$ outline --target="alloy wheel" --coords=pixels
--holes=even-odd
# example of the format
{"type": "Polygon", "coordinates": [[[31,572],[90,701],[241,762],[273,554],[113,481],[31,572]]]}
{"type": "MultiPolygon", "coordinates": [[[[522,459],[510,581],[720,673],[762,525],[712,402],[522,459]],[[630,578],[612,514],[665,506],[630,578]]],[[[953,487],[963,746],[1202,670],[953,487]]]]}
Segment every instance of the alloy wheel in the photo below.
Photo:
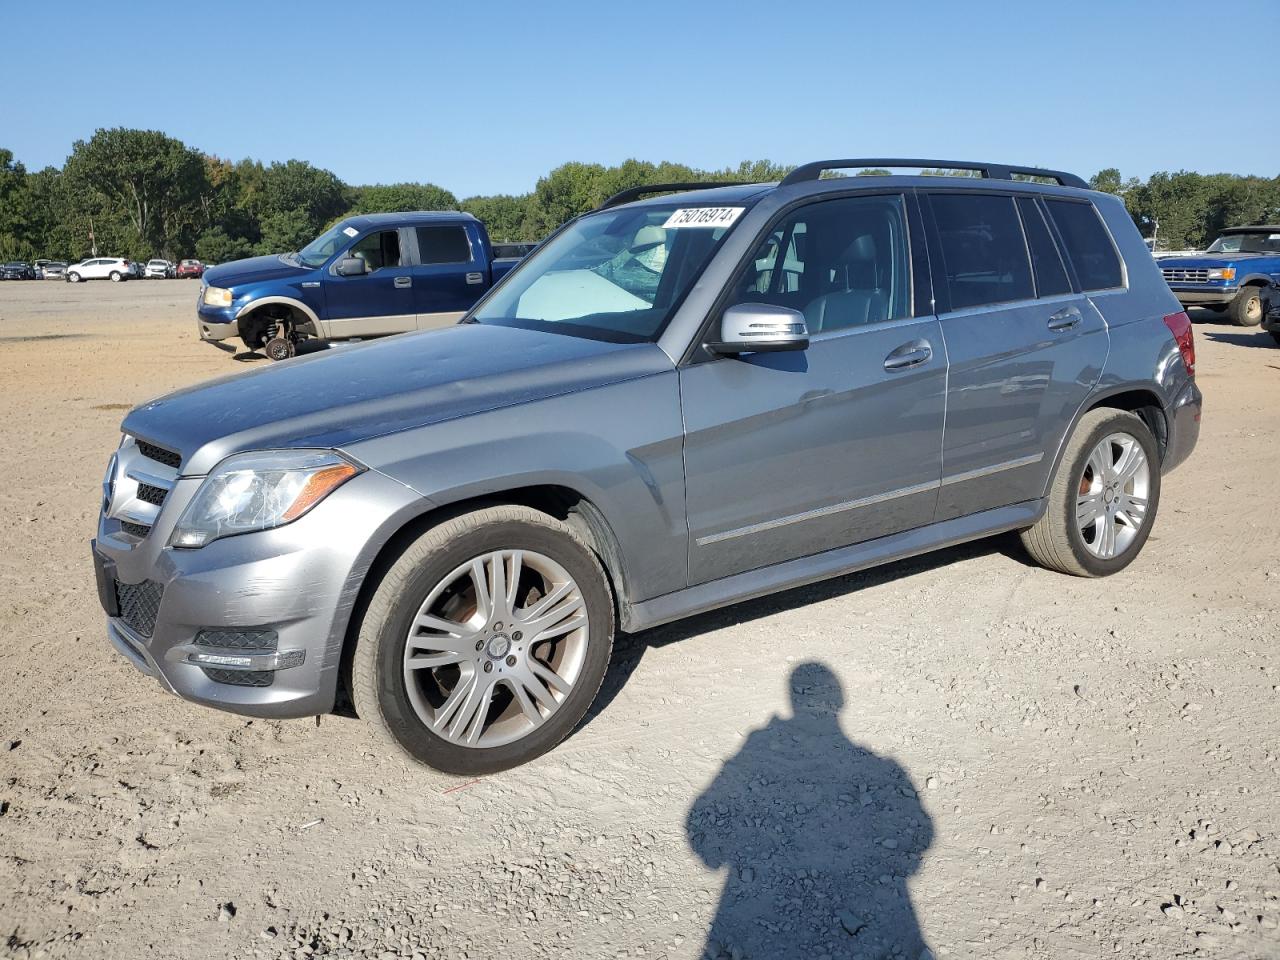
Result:
{"type": "Polygon", "coordinates": [[[1126,433],[1113,433],[1103,438],[1090,453],[1078,485],[1075,514],[1077,529],[1087,550],[1101,559],[1112,559],[1125,552],[1136,538],[1146,516],[1150,494],[1151,468],[1142,446],[1137,439],[1126,433]]]}
{"type": "Polygon", "coordinates": [[[561,564],[535,551],[514,549],[486,553],[461,564],[432,588],[413,619],[403,653],[403,677],[408,697],[419,719],[435,734],[459,746],[486,748],[512,743],[542,726],[562,705],[582,675],[590,636],[585,600],[577,583],[561,564]]]}

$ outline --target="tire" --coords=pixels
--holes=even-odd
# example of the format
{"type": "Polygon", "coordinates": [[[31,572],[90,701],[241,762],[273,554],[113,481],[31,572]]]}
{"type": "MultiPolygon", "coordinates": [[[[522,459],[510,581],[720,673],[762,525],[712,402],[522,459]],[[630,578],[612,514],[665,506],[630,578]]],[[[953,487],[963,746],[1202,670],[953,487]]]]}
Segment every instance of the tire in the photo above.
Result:
{"type": "Polygon", "coordinates": [[[116,271],[112,271],[109,275],[110,280],[113,282],[121,282],[123,278],[120,272],[116,271]]]}
{"type": "Polygon", "coordinates": [[[1246,327],[1258,326],[1263,318],[1263,307],[1261,295],[1261,287],[1249,286],[1241,289],[1237,295],[1228,306],[1228,314],[1233,323],[1239,326],[1246,327]]]}
{"type": "Polygon", "coordinates": [[[472,776],[500,771],[527,762],[553,748],[577,726],[595,698],[607,670],[615,628],[613,596],[595,553],[563,522],[524,506],[493,506],[460,516],[425,531],[394,563],[377,586],[360,624],[351,667],[351,692],[356,711],[385,740],[416,761],[453,775],[472,776]],[[487,590],[497,594],[495,570],[508,579],[516,552],[523,558],[513,603],[492,603],[487,617],[476,597],[474,563],[480,562],[487,590]],[[544,631],[562,631],[543,641],[521,634],[535,618],[542,618],[544,631]],[[470,688],[492,690],[488,710],[471,710],[470,688]],[[425,608],[435,623],[451,622],[456,628],[451,635],[418,622],[425,608]],[[549,666],[568,688],[567,693],[537,677],[549,666]],[[442,661],[414,668],[406,660],[411,648],[415,659],[442,661]],[[541,600],[550,600],[550,611],[537,612],[541,600]]]}
{"type": "Polygon", "coordinates": [[[1036,563],[1051,570],[1082,577],[1101,577],[1120,572],[1134,560],[1147,540],[1157,515],[1161,482],[1159,451],[1149,427],[1133,413],[1101,407],[1084,414],[1070,438],[1050,488],[1046,512],[1034,526],[1020,533],[1024,546],[1036,563]],[[1140,451],[1145,461],[1145,478],[1140,465],[1136,476],[1112,475],[1106,469],[1106,458],[1112,458],[1115,469],[1133,465],[1130,447],[1118,442],[1101,447],[1106,438],[1124,438],[1140,451]],[[1136,527],[1120,518],[1128,519],[1146,501],[1136,527]],[[1077,520],[1077,516],[1094,518],[1092,525],[1077,520]],[[1114,457],[1118,446],[1122,452],[1119,458],[1114,457]],[[1109,536],[1112,552],[1107,551],[1109,536]]]}
{"type": "Polygon", "coordinates": [[[67,278],[69,282],[73,283],[77,283],[81,282],[81,277],[78,273],[74,272],[70,272],[67,278]]]}

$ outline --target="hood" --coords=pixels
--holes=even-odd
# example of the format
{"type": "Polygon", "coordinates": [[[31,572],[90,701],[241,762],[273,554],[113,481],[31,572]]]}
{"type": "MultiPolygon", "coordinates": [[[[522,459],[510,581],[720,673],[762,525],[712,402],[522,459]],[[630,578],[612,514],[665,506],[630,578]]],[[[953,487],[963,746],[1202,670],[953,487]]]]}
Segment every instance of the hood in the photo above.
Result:
{"type": "Polygon", "coordinates": [[[1230,266],[1234,263],[1251,261],[1262,258],[1280,259],[1279,255],[1247,252],[1223,253],[1206,253],[1187,256],[1159,257],[1156,262],[1159,267],[1185,267],[1194,268],[1230,266]]]}
{"type": "Polygon", "coordinates": [[[312,273],[313,269],[287,263],[281,259],[280,255],[268,255],[233,261],[213,267],[205,269],[203,277],[208,286],[233,287],[239,284],[293,277],[312,273]]]}
{"type": "Polygon", "coordinates": [[[178,391],[133,409],[124,420],[122,430],[181,454],[183,475],[203,475],[228,455],[247,450],[292,447],[334,447],[453,418],[672,370],[672,360],[654,344],[613,344],[563,335],[482,324],[463,324],[330,350],[178,391]]]}

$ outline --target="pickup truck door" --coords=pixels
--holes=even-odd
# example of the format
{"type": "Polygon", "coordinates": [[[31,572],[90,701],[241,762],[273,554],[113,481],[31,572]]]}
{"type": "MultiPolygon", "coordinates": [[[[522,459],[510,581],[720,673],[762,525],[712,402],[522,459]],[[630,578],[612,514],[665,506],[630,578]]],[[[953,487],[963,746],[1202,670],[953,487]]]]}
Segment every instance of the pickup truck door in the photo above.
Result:
{"type": "Polygon", "coordinates": [[[405,253],[408,230],[392,228],[372,231],[357,239],[348,250],[331,264],[323,280],[325,306],[324,335],[333,338],[377,336],[410,331],[416,328],[411,269],[405,253]],[[343,277],[337,273],[337,265],[343,257],[357,257],[366,261],[370,272],[360,276],[343,277]]]}
{"type": "Polygon", "coordinates": [[[933,521],[940,479],[947,367],[938,321],[930,312],[926,284],[912,296],[912,253],[916,254],[915,275],[927,278],[922,238],[908,244],[908,198],[895,194],[828,199],[799,208],[768,234],[736,283],[733,302],[766,302],[803,311],[812,338],[806,351],[748,354],[693,363],[680,371],[685,447],[690,584],[696,584],[925,525],[933,521]]]}
{"type": "Polygon", "coordinates": [[[413,229],[415,258],[412,269],[417,329],[431,329],[456,323],[490,286],[490,273],[484,247],[473,224],[453,223],[419,225],[413,229]]]}

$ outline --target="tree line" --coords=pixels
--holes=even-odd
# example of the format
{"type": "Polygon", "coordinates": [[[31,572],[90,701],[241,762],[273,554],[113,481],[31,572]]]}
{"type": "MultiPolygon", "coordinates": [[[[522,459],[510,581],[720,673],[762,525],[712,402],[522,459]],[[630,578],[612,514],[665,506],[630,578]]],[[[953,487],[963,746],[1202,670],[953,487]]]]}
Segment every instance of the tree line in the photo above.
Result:
{"type": "MultiPolygon", "coordinates": [[[[214,264],[251,255],[298,250],[333,221],[352,214],[429,209],[462,209],[484,220],[496,241],[533,241],[624,188],[652,183],[727,181],[762,182],[781,179],[792,167],[761,159],[718,170],[701,170],[680,163],[630,160],[615,166],[574,162],[563,164],[538,180],[532,192],[458,198],[445,188],[429,182],[349,186],[331,172],[298,159],[266,164],[250,159],[233,161],[205,153],[159,131],[116,128],[99,130],[88,140],[77,141],[63,166],[29,172],[11,151],[0,147],[0,259],[80,259],[92,253],[138,259],[195,257],[214,264]]],[[[1223,226],[1280,220],[1280,178],[1185,172],[1157,173],[1143,182],[1108,167],[1091,178],[1095,188],[1120,195],[1145,237],[1157,232],[1160,248],[1201,247],[1223,226]]]]}

